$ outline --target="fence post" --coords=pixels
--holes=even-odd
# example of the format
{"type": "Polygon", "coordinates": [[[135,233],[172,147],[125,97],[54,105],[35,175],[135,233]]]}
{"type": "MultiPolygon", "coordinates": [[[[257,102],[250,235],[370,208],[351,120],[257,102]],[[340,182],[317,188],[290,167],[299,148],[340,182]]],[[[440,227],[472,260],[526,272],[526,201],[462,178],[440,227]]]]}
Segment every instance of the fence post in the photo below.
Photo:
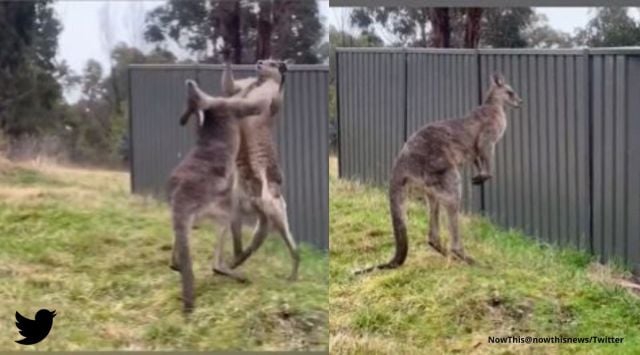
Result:
{"type": "Polygon", "coordinates": [[[404,83],[403,87],[404,93],[403,92],[404,98],[403,117],[403,142],[406,142],[408,138],[408,79],[408,53],[405,47],[402,48],[404,66],[403,67],[404,73],[403,77],[404,83]]]}
{"type": "MultiPolygon", "coordinates": [[[[341,134],[342,129],[341,125],[340,114],[340,74],[339,65],[340,51],[336,50],[335,67],[335,88],[336,110],[336,140],[338,156],[338,177],[343,179],[343,170],[342,166],[343,162],[341,134]]],[[[329,79],[330,81],[330,74],[329,79]]]]}
{"type": "MultiPolygon", "coordinates": [[[[482,82],[481,64],[480,53],[477,47],[474,51],[475,60],[477,72],[476,85],[477,95],[477,106],[481,105],[483,101],[482,82]]],[[[486,206],[485,203],[485,188],[483,183],[478,187],[480,194],[480,211],[479,211],[481,215],[485,215],[486,206]]]]}
{"type": "Polygon", "coordinates": [[[584,92],[583,104],[584,102],[587,124],[587,140],[586,144],[588,149],[588,182],[587,186],[588,194],[588,204],[586,207],[588,211],[588,222],[587,233],[589,253],[595,256],[594,235],[594,224],[593,205],[594,197],[593,174],[593,161],[594,157],[593,150],[593,116],[591,108],[591,99],[593,95],[591,60],[591,55],[589,49],[585,48],[583,53],[584,59],[585,73],[584,71],[586,89],[584,92]]]}
{"type": "Polygon", "coordinates": [[[135,171],[133,147],[133,119],[132,115],[133,109],[132,110],[133,103],[132,84],[131,79],[132,77],[131,72],[133,69],[129,66],[127,69],[127,73],[128,101],[129,99],[128,106],[128,146],[129,150],[128,153],[130,176],[130,187],[131,193],[137,193],[137,187],[135,183],[135,171]]]}

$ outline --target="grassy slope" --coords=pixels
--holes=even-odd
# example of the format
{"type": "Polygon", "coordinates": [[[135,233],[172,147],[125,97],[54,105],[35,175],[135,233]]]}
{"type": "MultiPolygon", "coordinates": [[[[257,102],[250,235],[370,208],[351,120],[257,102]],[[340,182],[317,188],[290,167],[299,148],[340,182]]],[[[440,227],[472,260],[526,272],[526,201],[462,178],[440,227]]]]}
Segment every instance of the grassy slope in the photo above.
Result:
{"type": "Polygon", "coordinates": [[[220,276],[214,276],[209,268],[213,241],[212,228],[200,228],[192,239],[196,272],[197,307],[190,322],[186,323],[180,312],[179,275],[168,268],[172,239],[167,206],[156,201],[131,196],[128,192],[128,175],[123,173],[25,165],[19,166],[0,160],[0,313],[4,319],[0,324],[0,350],[23,349],[12,340],[19,339],[12,316],[16,310],[31,316],[40,308],[56,309],[58,314],[52,332],[44,342],[35,346],[35,350],[120,349],[326,349],[328,333],[327,304],[327,256],[304,248],[299,282],[289,283],[283,278],[288,274],[290,265],[288,256],[280,238],[270,238],[262,249],[242,267],[253,283],[242,285],[220,276]]]}
{"type": "MultiPolygon", "coordinates": [[[[621,271],[593,265],[586,254],[546,247],[515,231],[502,230],[480,218],[464,218],[462,232],[467,251],[481,263],[483,267],[471,267],[440,256],[426,247],[426,210],[417,203],[410,204],[409,217],[410,250],[407,262],[402,268],[391,271],[380,271],[364,276],[354,277],[351,272],[355,269],[386,260],[393,254],[393,241],[385,191],[331,177],[330,255],[330,348],[332,353],[428,353],[601,353],[640,354],[640,300],[628,291],[614,285],[611,280],[622,275],[621,271]],[[523,344],[499,345],[486,343],[488,335],[575,336],[620,336],[625,337],[623,345],[529,345],[523,344]]],[[[449,238],[441,222],[443,237],[449,238]]]]}

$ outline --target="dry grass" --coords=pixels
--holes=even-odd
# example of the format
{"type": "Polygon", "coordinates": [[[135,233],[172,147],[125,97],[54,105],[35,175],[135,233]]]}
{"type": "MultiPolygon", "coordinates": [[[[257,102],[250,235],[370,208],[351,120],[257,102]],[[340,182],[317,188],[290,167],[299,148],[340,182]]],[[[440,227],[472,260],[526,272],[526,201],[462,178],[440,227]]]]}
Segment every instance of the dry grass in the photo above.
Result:
{"type": "Polygon", "coordinates": [[[213,274],[209,268],[213,241],[212,226],[203,224],[194,234],[191,245],[194,253],[197,295],[196,311],[188,322],[182,316],[179,295],[179,275],[168,268],[172,238],[167,206],[153,199],[129,195],[128,186],[129,178],[127,173],[28,163],[15,164],[0,159],[0,233],[3,243],[0,254],[0,314],[5,315],[5,322],[0,322],[0,350],[15,350],[23,348],[12,340],[20,339],[11,319],[16,310],[31,316],[40,308],[56,309],[58,314],[52,332],[45,341],[34,346],[33,350],[180,350],[251,349],[255,350],[326,349],[328,345],[327,284],[327,255],[303,247],[300,281],[293,284],[285,280],[290,266],[288,254],[279,238],[270,238],[265,245],[242,269],[253,281],[249,284],[240,284],[213,274]]]}

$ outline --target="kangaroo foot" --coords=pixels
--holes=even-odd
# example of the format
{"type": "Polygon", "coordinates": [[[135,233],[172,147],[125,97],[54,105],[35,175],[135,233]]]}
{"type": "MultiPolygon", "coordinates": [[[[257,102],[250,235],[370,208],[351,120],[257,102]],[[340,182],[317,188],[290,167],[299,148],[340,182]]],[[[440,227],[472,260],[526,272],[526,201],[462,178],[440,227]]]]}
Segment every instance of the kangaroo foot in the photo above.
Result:
{"type": "Polygon", "coordinates": [[[292,281],[293,282],[298,280],[298,273],[296,272],[292,272],[287,278],[288,281],[292,281]]]}
{"type": "Polygon", "coordinates": [[[435,251],[444,256],[447,256],[447,252],[446,251],[441,245],[439,242],[428,241],[428,245],[435,250],[435,251]]]}
{"type": "Polygon", "coordinates": [[[238,272],[235,272],[231,270],[225,266],[217,266],[213,268],[213,272],[217,274],[229,277],[239,282],[244,283],[248,282],[249,280],[242,274],[238,272]]]}
{"type": "Polygon", "coordinates": [[[452,250],[452,254],[459,259],[465,262],[469,265],[473,265],[476,264],[475,260],[469,256],[467,256],[464,252],[456,250],[452,250]]]}
{"type": "Polygon", "coordinates": [[[244,252],[239,255],[235,257],[231,263],[230,267],[231,269],[235,269],[244,263],[248,258],[251,254],[251,252],[244,252]]]}
{"type": "Polygon", "coordinates": [[[183,313],[185,317],[189,318],[189,317],[193,312],[195,308],[194,302],[192,301],[186,301],[188,302],[183,301],[183,313]]]}
{"type": "Polygon", "coordinates": [[[472,178],[472,182],[474,185],[478,185],[482,184],[487,180],[491,178],[491,175],[487,174],[479,174],[473,177],[472,178]]]}

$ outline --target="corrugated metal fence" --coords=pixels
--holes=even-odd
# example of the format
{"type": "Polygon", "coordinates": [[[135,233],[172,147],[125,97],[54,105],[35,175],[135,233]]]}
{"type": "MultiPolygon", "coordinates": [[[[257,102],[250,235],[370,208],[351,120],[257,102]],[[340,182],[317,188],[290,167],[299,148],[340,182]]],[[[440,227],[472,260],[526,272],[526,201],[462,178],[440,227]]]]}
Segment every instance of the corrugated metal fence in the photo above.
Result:
{"type": "MultiPolygon", "coordinates": [[[[285,194],[292,231],[296,239],[326,250],[328,246],[328,66],[294,65],[287,74],[285,85],[285,107],[278,123],[277,133],[280,158],[285,177],[285,194]]],[[[204,90],[214,95],[220,95],[221,65],[132,65],[129,70],[130,93],[131,179],[132,192],[142,194],[150,194],[161,197],[165,194],[166,184],[170,172],[193,146],[195,139],[194,129],[181,127],[177,121],[185,106],[185,79],[196,79],[204,90]]],[[[239,78],[254,75],[254,67],[246,65],[234,66],[234,75],[239,78]]]]}
{"type": "Polygon", "coordinates": [[[570,245],[593,252],[604,260],[619,258],[640,272],[640,140],[633,137],[640,137],[640,48],[569,50],[482,50],[388,49],[338,49],[337,61],[340,176],[380,184],[386,183],[395,156],[408,136],[424,124],[438,119],[461,116],[480,103],[492,72],[500,70],[525,101],[524,108],[508,111],[508,130],[496,149],[493,179],[483,186],[470,188],[468,181],[464,190],[469,210],[484,213],[503,226],[518,228],[544,241],[560,245],[570,245]]]}

